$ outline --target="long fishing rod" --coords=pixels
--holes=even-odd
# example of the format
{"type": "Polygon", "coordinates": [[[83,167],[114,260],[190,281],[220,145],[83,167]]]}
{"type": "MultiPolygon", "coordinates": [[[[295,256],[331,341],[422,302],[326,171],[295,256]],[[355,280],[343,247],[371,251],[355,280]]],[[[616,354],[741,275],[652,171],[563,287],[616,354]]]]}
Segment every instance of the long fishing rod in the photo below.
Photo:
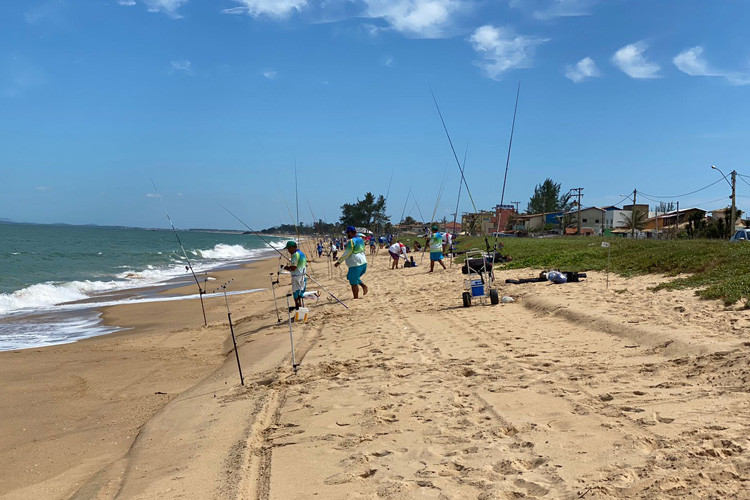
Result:
{"type": "Polygon", "coordinates": [[[237,346],[235,334],[233,328],[233,324],[227,296],[227,288],[229,284],[234,280],[231,279],[223,284],[211,293],[214,293],[219,290],[223,290],[227,312],[228,320],[229,325],[234,348],[235,355],[238,367],[239,374],[242,386],[244,386],[244,379],[240,362],[237,346]]]}
{"type": "MultiPolygon", "coordinates": [[[[453,231],[457,230],[456,229],[457,219],[457,213],[458,213],[463,183],[459,180],[459,187],[457,199],[456,208],[454,214],[453,227],[453,231]]],[[[462,175],[465,170],[468,151],[469,144],[467,143],[463,160],[462,175]]],[[[450,265],[452,268],[453,258],[453,240],[451,237],[451,248],[449,249],[451,252],[451,258],[450,265]]]]}
{"type": "MultiPolygon", "coordinates": [[[[430,90],[443,127],[447,137],[455,160],[461,174],[461,179],[465,186],[473,208],[475,213],[478,213],[475,203],[471,194],[470,189],[464,175],[464,172],[462,168],[446,125],[438,104],[437,99],[430,85],[430,90]]],[[[483,232],[487,253],[490,248],[488,239],[480,223],[480,230],[483,232]]]]}
{"type": "Polygon", "coordinates": [[[461,174],[461,179],[466,187],[467,193],[470,198],[475,213],[477,212],[476,205],[471,194],[470,189],[464,175],[463,169],[457,155],[452,141],[436,98],[430,85],[430,90],[443,127],[449,142],[455,160],[461,174]]]}
{"type": "Polygon", "coordinates": [[[506,185],[512,146],[516,117],[521,85],[521,81],[519,80],[517,89],[517,93],[515,102],[513,118],[508,150],[506,161],[506,165],[500,203],[500,212],[497,217],[497,221],[495,234],[494,249],[492,261],[494,266],[495,257],[497,248],[497,242],[500,225],[500,215],[502,212],[504,200],[504,196],[506,185]]]}
{"type": "Polygon", "coordinates": [[[516,97],[510,137],[505,171],[502,191],[501,196],[501,206],[504,202],[504,196],[506,185],[512,146],[515,125],[521,85],[521,81],[519,80],[516,97]]]}
{"type": "MultiPolygon", "coordinates": [[[[259,233],[254,230],[241,219],[227,208],[219,203],[219,207],[220,206],[238,221],[250,231],[250,233],[258,237],[271,248],[278,253],[282,257],[291,263],[291,259],[275,247],[259,233]]],[[[348,306],[339,299],[332,293],[316,280],[313,276],[307,275],[309,277],[322,289],[336,301],[348,310],[348,306]]]]}
{"type": "Polygon", "coordinates": [[[199,295],[204,321],[204,326],[207,326],[207,322],[203,298],[203,296],[206,292],[201,286],[189,258],[188,258],[187,254],[172,220],[167,211],[165,202],[160,194],[153,178],[150,178],[156,194],[156,197],[160,199],[162,206],[180,247],[187,264],[186,269],[190,271],[194,279],[199,290],[199,295]]]}

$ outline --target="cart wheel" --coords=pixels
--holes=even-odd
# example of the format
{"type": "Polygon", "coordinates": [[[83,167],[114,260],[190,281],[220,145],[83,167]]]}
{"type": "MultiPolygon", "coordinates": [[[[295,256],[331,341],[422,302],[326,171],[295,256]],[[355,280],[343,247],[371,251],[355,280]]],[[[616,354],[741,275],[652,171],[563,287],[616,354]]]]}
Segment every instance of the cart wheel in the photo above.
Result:
{"type": "Polygon", "coordinates": [[[490,301],[492,305],[497,305],[499,302],[499,297],[498,290],[496,289],[491,289],[490,292],[490,301]]]}
{"type": "Polygon", "coordinates": [[[462,296],[463,302],[463,306],[466,307],[470,307],[471,305],[471,293],[469,292],[463,292],[462,296]]]}

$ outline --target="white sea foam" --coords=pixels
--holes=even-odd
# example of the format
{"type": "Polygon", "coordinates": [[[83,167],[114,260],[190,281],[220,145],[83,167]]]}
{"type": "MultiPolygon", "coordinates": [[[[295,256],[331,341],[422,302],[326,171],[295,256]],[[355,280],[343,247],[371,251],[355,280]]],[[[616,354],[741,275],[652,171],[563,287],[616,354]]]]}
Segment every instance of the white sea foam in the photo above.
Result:
{"type": "MultiPolygon", "coordinates": [[[[27,313],[52,310],[63,303],[83,300],[99,294],[131,288],[143,288],[157,285],[179,278],[187,278],[192,280],[192,276],[185,270],[185,261],[172,259],[172,265],[162,267],[147,265],[145,269],[140,270],[118,267],[123,271],[116,275],[117,280],[103,281],[75,281],[61,284],[50,282],[32,285],[26,288],[10,293],[0,294],[0,317],[18,312],[27,313]]],[[[240,245],[230,245],[221,243],[216,245],[211,249],[200,250],[191,250],[198,258],[192,262],[195,273],[202,273],[222,265],[255,259],[263,256],[270,249],[247,249],[240,245]]]]}
{"type": "Polygon", "coordinates": [[[257,257],[260,252],[258,249],[247,250],[243,245],[232,245],[220,243],[216,245],[213,249],[207,250],[197,250],[197,254],[202,258],[216,260],[243,260],[257,257]]]}
{"type": "Polygon", "coordinates": [[[111,281],[106,282],[92,281],[76,281],[60,285],[49,283],[36,284],[9,294],[0,294],[0,315],[26,309],[42,309],[62,303],[86,299],[94,293],[121,288],[117,282],[111,281]]]}
{"type": "Polygon", "coordinates": [[[78,312],[74,317],[61,315],[42,317],[16,322],[0,322],[0,351],[14,350],[69,343],[85,338],[123,330],[122,328],[106,326],[101,324],[100,313],[92,310],[90,313],[82,315],[78,312]]]}

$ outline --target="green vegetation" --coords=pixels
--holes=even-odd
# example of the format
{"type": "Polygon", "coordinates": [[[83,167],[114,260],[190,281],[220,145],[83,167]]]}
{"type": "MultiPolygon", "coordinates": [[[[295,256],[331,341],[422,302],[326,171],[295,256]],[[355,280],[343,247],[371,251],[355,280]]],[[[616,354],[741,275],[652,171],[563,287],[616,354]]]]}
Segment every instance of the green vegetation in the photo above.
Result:
{"type": "MultiPolygon", "coordinates": [[[[538,269],[556,268],[567,271],[605,271],[607,264],[607,249],[600,246],[603,240],[611,243],[611,271],[624,276],[629,276],[653,273],[671,276],[686,275],[657,286],[654,290],[697,288],[697,294],[706,299],[720,299],[728,306],[744,298],[746,307],[750,307],[750,244],[711,240],[637,240],[590,237],[569,237],[565,238],[504,238],[497,240],[505,244],[504,253],[513,256],[513,261],[497,266],[503,269],[533,268],[538,269]]],[[[484,241],[480,238],[459,238],[458,249],[477,248],[484,249],[484,241]]]]}

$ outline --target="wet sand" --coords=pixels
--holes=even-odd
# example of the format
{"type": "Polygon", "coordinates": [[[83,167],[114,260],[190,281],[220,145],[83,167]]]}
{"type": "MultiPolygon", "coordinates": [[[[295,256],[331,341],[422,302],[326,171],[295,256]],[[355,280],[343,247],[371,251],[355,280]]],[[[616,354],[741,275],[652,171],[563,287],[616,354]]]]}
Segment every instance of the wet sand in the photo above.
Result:
{"type": "MultiPolygon", "coordinates": [[[[294,327],[299,373],[291,369],[288,323],[278,323],[270,291],[229,297],[247,385],[240,387],[222,299],[208,302],[209,327],[203,327],[197,300],[112,307],[105,311],[106,322],[134,329],[63,346],[0,354],[3,443],[0,447],[0,494],[10,498],[442,498],[750,498],[749,420],[750,414],[750,312],[699,299],[690,291],[651,291],[647,288],[667,278],[651,276],[628,279],[611,276],[608,291],[603,274],[593,273],[582,283],[500,285],[501,294],[515,298],[511,304],[460,306],[464,278],[457,267],[427,275],[425,267],[390,271],[383,251],[371,261],[365,279],[371,291],[363,300],[352,300],[342,271],[329,278],[327,264],[312,262],[314,276],[349,305],[348,310],[326,298],[310,303],[311,321],[294,327]]],[[[216,282],[236,276],[235,289],[265,287],[278,262],[274,259],[251,266],[251,271],[225,271],[216,282]]],[[[539,270],[498,271],[498,279],[536,276],[539,270]]]]}

